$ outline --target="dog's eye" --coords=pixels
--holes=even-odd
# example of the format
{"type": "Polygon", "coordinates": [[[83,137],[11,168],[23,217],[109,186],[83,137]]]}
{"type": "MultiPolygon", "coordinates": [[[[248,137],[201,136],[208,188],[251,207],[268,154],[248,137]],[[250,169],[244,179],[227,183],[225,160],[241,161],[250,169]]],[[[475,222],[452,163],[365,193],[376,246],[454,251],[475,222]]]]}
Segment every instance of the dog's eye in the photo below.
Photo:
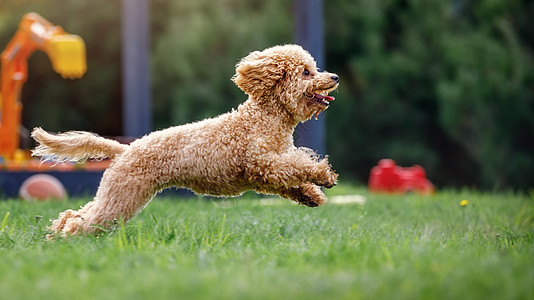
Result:
{"type": "Polygon", "coordinates": [[[306,77],[307,76],[311,74],[310,73],[306,68],[303,73],[306,77]]]}

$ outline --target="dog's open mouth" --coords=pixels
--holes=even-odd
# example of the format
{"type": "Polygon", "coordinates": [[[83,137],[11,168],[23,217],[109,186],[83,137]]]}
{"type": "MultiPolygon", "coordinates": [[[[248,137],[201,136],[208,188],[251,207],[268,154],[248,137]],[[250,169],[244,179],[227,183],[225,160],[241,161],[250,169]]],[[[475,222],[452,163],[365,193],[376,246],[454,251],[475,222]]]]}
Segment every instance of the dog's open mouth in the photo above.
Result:
{"type": "Polygon", "coordinates": [[[329,92],[335,89],[335,87],[330,89],[324,90],[319,90],[306,94],[307,98],[316,103],[320,104],[321,108],[320,108],[315,112],[314,112],[316,121],[319,114],[320,113],[328,108],[330,104],[330,102],[335,100],[335,97],[331,96],[328,95],[329,92]]]}
{"type": "Polygon", "coordinates": [[[327,90],[324,90],[320,91],[315,91],[312,95],[311,93],[307,94],[307,98],[315,102],[327,107],[329,106],[330,102],[335,100],[335,97],[331,96],[328,95],[329,91],[327,90]]]}
{"type": "Polygon", "coordinates": [[[312,99],[313,100],[316,102],[320,103],[320,104],[328,106],[330,103],[330,101],[334,101],[336,97],[325,95],[327,93],[325,92],[321,93],[315,93],[312,99]]]}

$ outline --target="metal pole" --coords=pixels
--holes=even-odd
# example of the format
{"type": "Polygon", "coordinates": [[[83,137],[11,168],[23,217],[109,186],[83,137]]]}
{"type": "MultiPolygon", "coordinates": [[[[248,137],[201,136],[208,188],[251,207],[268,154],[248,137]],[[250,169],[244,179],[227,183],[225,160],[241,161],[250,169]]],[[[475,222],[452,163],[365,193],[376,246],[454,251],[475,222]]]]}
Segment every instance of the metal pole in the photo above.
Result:
{"type": "MultiPolygon", "coordinates": [[[[316,60],[318,68],[324,68],[324,48],[323,19],[322,0],[295,0],[295,8],[294,12],[295,20],[295,41],[304,48],[309,51],[316,60]]],[[[324,113],[319,116],[318,120],[312,119],[304,123],[299,124],[296,130],[295,139],[296,146],[302,146],[310,148],[321,154],[325,154],[326,150],[325,141],[325,115],[324,113]]]]}
{"type": "Polygon", "coordinates": [[[122,49],[123,103],[123,135],[131,137],[138,137],[150,132],[152,128],[151,105],[149,67],[149,0],[122,0],[122,49]]]}

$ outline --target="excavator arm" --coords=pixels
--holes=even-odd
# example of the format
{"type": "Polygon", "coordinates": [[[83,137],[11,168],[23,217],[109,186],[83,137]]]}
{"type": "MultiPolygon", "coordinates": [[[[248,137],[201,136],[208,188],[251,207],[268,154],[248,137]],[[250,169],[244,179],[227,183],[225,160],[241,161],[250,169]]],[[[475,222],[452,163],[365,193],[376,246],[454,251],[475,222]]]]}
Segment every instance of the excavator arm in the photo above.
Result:
{"type": "Polygon", "coordinates": [[[5,159],[12,159],[20,141],[19,132],[22,110],[22,105],[20,98],[22,87],[28,77],[27,60],[32,53],[37,50],[42,50],[49,56],[54,70],[64,78],[74,79],[81,78],[87,69],[86,60],[85,44],[79,36],[66,33],[60,26],[55,26],[36,13],[27,13],[22,19],[15,35],[1,54],[0,103],[0,155],[5,159]]]}

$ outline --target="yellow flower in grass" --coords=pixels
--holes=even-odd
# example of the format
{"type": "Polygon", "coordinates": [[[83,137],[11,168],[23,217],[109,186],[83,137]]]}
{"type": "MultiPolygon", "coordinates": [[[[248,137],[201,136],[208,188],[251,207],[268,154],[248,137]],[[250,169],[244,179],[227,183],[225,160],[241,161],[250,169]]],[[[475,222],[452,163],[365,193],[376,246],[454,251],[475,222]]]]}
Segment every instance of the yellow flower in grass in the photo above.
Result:
{"type": "Polygon", "coordinates": [[[460,206],[463,207],[467,206],[468,204],[468,200],[467,200],[463,199],[465,200],[460,201],[460,206]]]}

